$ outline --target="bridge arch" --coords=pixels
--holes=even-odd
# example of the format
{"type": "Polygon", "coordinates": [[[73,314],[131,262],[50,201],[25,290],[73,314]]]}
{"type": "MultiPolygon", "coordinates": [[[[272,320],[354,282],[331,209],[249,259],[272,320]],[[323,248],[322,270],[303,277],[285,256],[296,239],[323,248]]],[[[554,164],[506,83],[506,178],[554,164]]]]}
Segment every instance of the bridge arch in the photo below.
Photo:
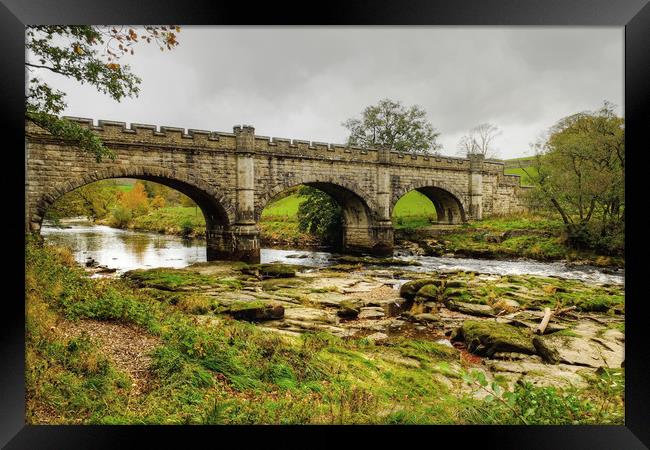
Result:
{"type": "Polygon", "coordinates": [[[399,199],[409,192],[415,190],[421,193],[431,200],[435,208],[438,223],[458,223],[467,221],[467,213],[468,209],[467,194],[463,194],[453,187],[444,183],[436,182],[425,182],[421,183],[413,183],[393,189],[390,208],[391,216],[395,206],[399,199]]]}
{"type": "Polygon", "coordinates": [[[221,229],[228,228],[234,221],[234,207],[222,193],[217,191],[215,186],[196,176],[186,173],[153,166],[130,166],[126,167],[110,167],[100,170],[95,170],[50,187],[41,195],[35,209],[30,218],[30,230],[39,231],[46,212],[57,200],[67,193],[88,184],[106,179],[117,178],[132,178],[155,182],[177,190],[191,198],[201,209],[206,221],[206,230],[221,229]]]}
{"type": "Polygon", "coordinates": [[[255,220],[259,221],[263,210],[272,199],[276,198],[279,194],[297,186],[304,185],[318,189],[328,194],[341,206],[343,223],[342,250],[352,252],[370,252],[377,244],[376,228],[377,222],[376,217],[377,205],[374,198],[354,183],[332,177],[298,177],[276,185],[259,194],[256,202],[255,213],[255,220]]]}

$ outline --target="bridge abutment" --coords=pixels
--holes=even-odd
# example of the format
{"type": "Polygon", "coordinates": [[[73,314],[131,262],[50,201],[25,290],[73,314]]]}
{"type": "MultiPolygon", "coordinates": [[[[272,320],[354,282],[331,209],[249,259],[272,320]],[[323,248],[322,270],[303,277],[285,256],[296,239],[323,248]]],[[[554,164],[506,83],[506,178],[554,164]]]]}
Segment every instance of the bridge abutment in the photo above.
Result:
{"type": "Polygon", "coordinates": [[[255,225],[247,225],[243,226],[234,226],[227,229],[216,229],[206,232],[207,257],[207,261],[222,260],[241,261],[249,263],[260,263],[259,231],[255,225]]]}

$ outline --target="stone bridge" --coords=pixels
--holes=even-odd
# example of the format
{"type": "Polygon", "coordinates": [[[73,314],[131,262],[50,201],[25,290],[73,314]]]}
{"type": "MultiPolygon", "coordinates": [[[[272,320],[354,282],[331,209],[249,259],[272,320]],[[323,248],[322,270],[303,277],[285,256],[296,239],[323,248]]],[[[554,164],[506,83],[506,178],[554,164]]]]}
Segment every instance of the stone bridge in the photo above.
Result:
{"type": "Polygon", "coordinates": [[[206,221],[207,259],[234,259],[254,262],[259,260],[259,231],[257,226],[262,210],[275,196],[297,185],[310,185],[329,194],[342,206],[344,225],[341,248],[350,253],[392,254],[393,244],[392,210],[399,198],[411,190],[418,190],[434,202],[439,223],[458,223],[491,215],[509,213],[524,209],[522,191],[518,176],[503,174],[504,163],[486,160],[479,156],[469,159],[405,154],[389,151],[269,137],[255,135],[253,126],[235,126],[232,133],[177,128],[107,121],[93,123],[92,119],[68,118],[94,131],[115,154],[115,159],[96,162],[94,156],[54,137],[31,122],[26,123],[26,229],[38,232],[46,210],[61,196],[83,185],[103,179],[125,177],[154,181],[178,190],[193,199],[202,210],[206,221]]]}

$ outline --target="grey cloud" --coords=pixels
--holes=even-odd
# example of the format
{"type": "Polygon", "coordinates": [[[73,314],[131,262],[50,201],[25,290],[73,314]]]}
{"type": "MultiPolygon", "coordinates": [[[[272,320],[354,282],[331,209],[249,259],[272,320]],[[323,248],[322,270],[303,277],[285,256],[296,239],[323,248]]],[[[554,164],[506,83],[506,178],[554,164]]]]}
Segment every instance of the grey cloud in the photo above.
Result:
{"type": "Polygon", "coordinates": [[[373,27],[184,27],[179,36],[180,46],[171,52],[161,52],[155,48],[139,47],[135,56],[125,60],[143,80],[141,97],[117,103],[89,88],[64,81],[57,82],[68,94],[68,114],[120,120],[226,131],[236,123],[252,123],[259,134],[343,143],[347,134],[340,122],[359,113],[364,107],[386,97],[425,107],[433,125],[440,131],[445,153],[455,153],[457,140],[468,129],[481,122],[493,122],[504,130],[499,142],[503,158],[524,154],[540,132],[565,115],[581,110],[598,108],[605,98],[623,107],[623,28],[373,27]]]}

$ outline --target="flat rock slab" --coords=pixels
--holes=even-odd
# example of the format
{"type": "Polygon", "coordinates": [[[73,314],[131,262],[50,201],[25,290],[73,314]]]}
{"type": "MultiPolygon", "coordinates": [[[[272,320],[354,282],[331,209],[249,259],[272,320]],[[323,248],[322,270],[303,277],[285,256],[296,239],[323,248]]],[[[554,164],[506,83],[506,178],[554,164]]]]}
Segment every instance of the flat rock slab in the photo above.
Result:
{"type": "Polygon", "coordinates": [[[510,373],[518,375],[518,378],[531,383],[537,386],[549,386],[565,388],[571,386],[579,388],[583,388],[588,387],[588,381],[577,372],[584,368],[577,367],[564,364],[556,365],[549,365],[542,362],[540,358],[536,357],[530,357],[525,360],[519,361],[485,361],[486,366],[494,373],[510,373]]]}
{"type": "Polygon", "coordinates": [[[304,307],[296,307],[296,308],[285,309],[285,319],[295,320],[303,322],[317,322],[333,324],[338,324],[338,318],[334,313],[320,309],[304,307]]]}
{"type": "Polygon", "coordinates": [[[383,308],[375,307],[365,307],[361,308],[358,316],[359,319],[379,319],[385,317],[385,312],[384,314],[383,308]]]}

